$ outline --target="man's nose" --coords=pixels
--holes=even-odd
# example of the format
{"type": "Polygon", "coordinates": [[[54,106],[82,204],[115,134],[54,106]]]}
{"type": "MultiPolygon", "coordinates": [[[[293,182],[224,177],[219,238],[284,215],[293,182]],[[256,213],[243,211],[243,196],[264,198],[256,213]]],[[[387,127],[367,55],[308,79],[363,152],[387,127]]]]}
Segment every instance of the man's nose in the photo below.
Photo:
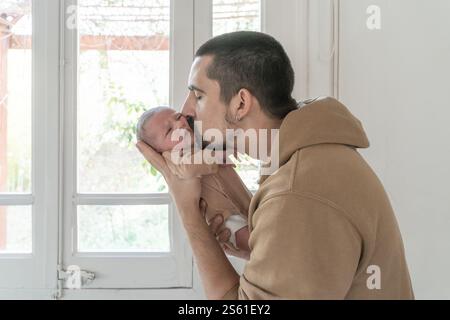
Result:
{"type": "Polygon", "coordinates": [[[193,99],[191,98],[191,94],[189,94],[186,99],[182,107],[181,112],[185,117],[189,116],[194,118],[195,120],[196,116],[195,107],[195,103],[193,99]]]}

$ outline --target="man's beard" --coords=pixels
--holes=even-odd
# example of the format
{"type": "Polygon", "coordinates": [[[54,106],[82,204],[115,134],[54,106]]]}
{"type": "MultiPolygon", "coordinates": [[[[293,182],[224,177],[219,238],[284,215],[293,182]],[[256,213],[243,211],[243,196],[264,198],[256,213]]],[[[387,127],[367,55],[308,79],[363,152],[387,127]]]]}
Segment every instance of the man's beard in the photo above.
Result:
{"type": "Polygon", "coordinates": [[[218,150],[222,150],[223,151],[227,149],[227,146],[226,141],[223,141],[223,144],[220,146],[216,144],[211,143],[213,142],[203,140],[202,133],[197,131],[195,127],[195,119],[191,116],[187,116],[186,118],[189,126],[194,134],[194,142],[197,146],[201,146],[202,151],[203,150],[207,148],[212,149],[218,150]]]}

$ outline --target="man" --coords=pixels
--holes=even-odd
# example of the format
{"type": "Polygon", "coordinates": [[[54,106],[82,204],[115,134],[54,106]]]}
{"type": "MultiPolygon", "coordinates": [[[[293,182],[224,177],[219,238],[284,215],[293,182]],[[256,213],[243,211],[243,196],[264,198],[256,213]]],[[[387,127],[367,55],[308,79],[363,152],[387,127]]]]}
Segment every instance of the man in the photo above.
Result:
{"type": "MultiPolygon", "coordinates": [[[[192,246],[207,297],[213,299],[411,299],[413,294],[401,237],[393,211],[383,187],[364,159],[357,153],[357,148],[367,148],[369,144],[360,122],[339,102],[331,98],[317,99],[299,108],[291,95],[294,84],[294,74],[290,61],[281,45],[269,35],[253,32],[237,32],[213,38],[200,48],[193,63],[189,79],[189,93],[182,112],[201,121],[204,130],[215,128],[225,133],[226,129],[261,130],[279,129],[279,168],[273,175],[261,177],[260,188],[253,198],[248,213],[250,234],[249,245],[251,253],[241,278],[235,271],[202,216],[204,208],[200,208],[200,184],[198,178],[179,179],[175,173],[179,168],[140,142],[137,146],[146,158],[161,171],[166,179],[192,246]]],[[[216,232],[221,221],[218,215],[219,221],[212,222],[211,227],[216,232]]],[[[268,150],[274,152],[269,138],[268,150]]]]}

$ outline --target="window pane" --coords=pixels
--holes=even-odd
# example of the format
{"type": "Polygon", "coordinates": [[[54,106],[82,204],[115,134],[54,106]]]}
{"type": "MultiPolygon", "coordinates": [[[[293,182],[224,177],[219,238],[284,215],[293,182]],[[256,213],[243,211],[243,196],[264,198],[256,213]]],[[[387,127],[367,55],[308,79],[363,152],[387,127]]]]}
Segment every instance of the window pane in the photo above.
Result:
{"type": "Polygon", "coordinates": [[[152,170],[135,148],[135,126],[140,115],[144,110],[161,105],[169,105],[170,60],[169,55],[170,9],[170,0],[113,0],[107,1],[79,0],[79,32],[80,42],[79,65],[78,134],[78,192],[112,193],[116,192],[125,193],[166,192],[167,188],[163,179],[152,170]]]}
{"type": "Polygon", "coordinates": [[[31,19],[31,0],[1,0],[0,5],[0,192],[29,193],[31,189],[31,82],[31,30],[32,26],[31,19]]]}
{"type": "Polygon", "coordinates": [[[248,30],[249,31],[260,31],[261,19],[261,0],[213,0],[213,35],[216,36],[225,33],[248,30]]]}
{"type": "Polygon", "coordinates": [[[138,206],[78,206],[78,252],[170,252],[168,209],[168,205],[157,205],[147,206],[142,205],[138,206]]]}
{"type": "MultiPolygon", "coordinates": [[[[213,0],[213,36],[236,31],[261,31],[261,0],[213,0]]],[[[243,161],[237,163],[237,167],[236,170],[246,185],[251,190],[257,190],[259,186],[258,186],[257,182],[259,178],[259,165],[258,161],[254,161],[248,157],[240,155],[240,159],[243,161]]]]}
{"type": "Polygon", "coordinates": [[[236,170],[238,174],[246,186],[250,191],[257,191],[259,187],[258,182],[260,175],[260,165],[258,160],[253,159],[246,155],[239,155],[239,161],[235,161],[236,166],[236,170]]]}
{"type": "Polygon", "coordinates": [[[0,206],[0,253],[32,253],[32,215],[31,206],[0,206]]]}

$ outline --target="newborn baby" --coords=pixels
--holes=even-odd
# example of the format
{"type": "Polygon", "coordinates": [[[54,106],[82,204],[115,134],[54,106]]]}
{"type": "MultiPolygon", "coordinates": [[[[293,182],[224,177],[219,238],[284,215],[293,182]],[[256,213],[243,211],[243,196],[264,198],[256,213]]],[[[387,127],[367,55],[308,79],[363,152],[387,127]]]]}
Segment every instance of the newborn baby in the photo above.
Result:
{"type": "MultiPolygon", "coordinates": [[[[235,250],[242,250],[249,251],[248,242],[249,234],[247,220],[247,215],[250,202],[252,196],[239,177],[233,168],[229,166],[224,166],[219,168],[216,174],[204,176],[201,179],[202,189],[201,198],[207,203],[206,218],[209,222],[218,212],[223,215],[226,228],[230,229],[231,232],[230,241],[226,244],[235,250]]],[[[194,141],[194,133],[186,118],[181,114],[168,107],[158,107],[147,111],[140,117],[137,127],[137,139],[146,143],[159,153],[170,151],[182,141],[172,141],[172,133],[178,129],[183,129],[191,137],[191,141],[194,141]]]]}

